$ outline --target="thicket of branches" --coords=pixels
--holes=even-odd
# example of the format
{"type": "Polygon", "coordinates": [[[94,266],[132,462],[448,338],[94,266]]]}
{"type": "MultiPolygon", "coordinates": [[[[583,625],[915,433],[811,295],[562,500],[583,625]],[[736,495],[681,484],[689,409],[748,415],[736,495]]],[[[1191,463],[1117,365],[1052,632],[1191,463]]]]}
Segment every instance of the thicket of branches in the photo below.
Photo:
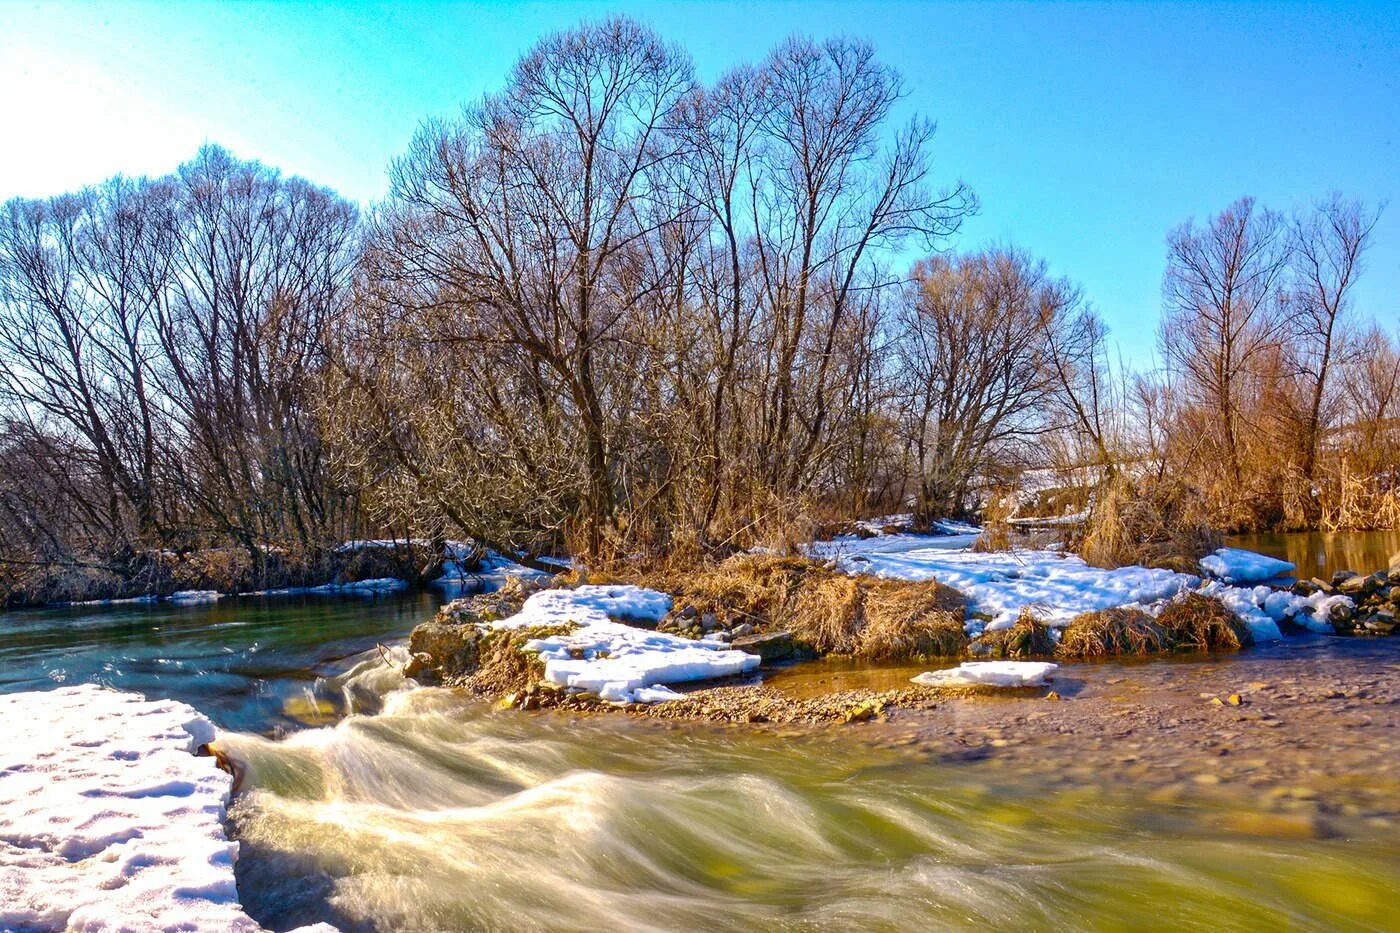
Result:
{"type": "Polygon", "coordinates": [[[1017,247],[951,252],[951,238],[976,205],[969,188],[933,170],[933,123],[904,114],[902,81],[861,41],[795,39],[708,84],[697,81],[686,53],[630,20],[613,19],[544,38],[517,63],[503,88],[448,120],[426,123],[393,169],[391,195],[366,216],[332,193],[210,147],[168,178],[115,180],[72,196],[8,202],[0,219],[0,582],[14,590],[34,568],[97,566],[135,581],[167,552],[236,548],[255,566],[311,559],[356,534],[472,538],[495,547],[569,551],[591,562],[664,555],[686,559],[808,537],[817,523],[907,509],[923,518],[969,514],[1030,469],[1075,476],[1074,486],[1168,483],[1222,528],[1397,522],[1392,404],[1400,378],[1396,344],[1349,305],[1375,214],[1337,197],[1288,219],[1243,200],[1201,226],[1189,224],[1170,234],[1159,374],[1134,376],[1112,361],[1105,328],[1075,286],[1017,247]]]}

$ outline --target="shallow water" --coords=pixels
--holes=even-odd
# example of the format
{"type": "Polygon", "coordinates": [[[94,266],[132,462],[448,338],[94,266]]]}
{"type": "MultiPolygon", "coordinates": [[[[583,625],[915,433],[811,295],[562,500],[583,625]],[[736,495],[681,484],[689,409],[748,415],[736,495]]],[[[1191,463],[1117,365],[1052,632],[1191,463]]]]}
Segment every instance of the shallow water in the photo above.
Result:
{"type": "MultiPolygon", "coordinates": [[[[241,842],[239,892],[250,915],[274,930],[325,919],[347,930],[554,929],[900,929],[1172,926],[1191,929],[1393,928],[1393,891],[1400,887],[1400,844],[1392,827],[1355,821],[1333,835],[1298,831],[1299,823],[1261,809],[1249,791],[1236,798],[1191,794],[1166,800],[1141,792],[1120,766],[1066,784],[998,760],[955,762],[866,741],[867,726],[814,731],[729,727],[503,710],[443,690],[410,688],[380,658],[376,643],[400,638],[433,608],[428,599],[226,601],[213,606],[93,608],[0,615],[0,691],[31,689],[60,681],[93,680],[191,702],[229,730],[219,740],[242,772],[229,826],[241,842]]],[[[775,681],[789,691],[901,684],[911,669],[866,671],[815,664],[783,671],[775,681]]],[[[1064,690],[1099,673],[1086,669],[1066,678],[1064,690]]]]}
{"type": "Polygon", "coordinates": [[[1298,577],[1305,579],[1314,576],[1328,580],[1340,569],[1368,573],[1389,568],[1391,555],[1400,553],[1400,531],[1355,531],[1331,533],[1324,532],[1268,533],[1230,536],[1227,540],[1228,545],[1255,551],[1295,563],[1298,577]]]}
{"type": "Polygon", "coordinates": [[[357,717],[280,742],[236,737],[226,747],[249,768],[232,819],[244,846],[239,882],[250,914],[276,929],[324,919],[349,930],[542,929],[756,929],[1136,928],[1162,925],[1192,929],[1385,927],[1400,875],[1400,847],[1391,831],[1346,839],[1291,838],[1297,825],[1254,815],[1248,805],[1211,802],[1146,803],[1126,787],[1094,784],[1049,793],[1015,774],[916,760],[903,750],[875,748],[838,733],[800,734],[490,710],[439,690],[401,694],[377,717],[357,717]]]}

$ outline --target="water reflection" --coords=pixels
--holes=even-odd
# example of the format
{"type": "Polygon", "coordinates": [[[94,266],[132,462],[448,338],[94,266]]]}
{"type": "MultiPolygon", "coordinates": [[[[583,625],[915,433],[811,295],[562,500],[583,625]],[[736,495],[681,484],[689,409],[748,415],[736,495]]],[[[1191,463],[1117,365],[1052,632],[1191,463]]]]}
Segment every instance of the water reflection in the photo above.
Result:
{"type": "Polygon", "coordinates": [[[1231,546],[1244,548],[1289,561],[1298,566],[1297,575],[1304,579],[1315,576],[1329,580],[1336,571],[1345,570],[1368,573],[1389,568],[1391,555],[1400,553],[1400,531],[1356,531],[1331,533],[1323,532],[1269,533],[1230,536],[1226,542],[1231,546]]]}

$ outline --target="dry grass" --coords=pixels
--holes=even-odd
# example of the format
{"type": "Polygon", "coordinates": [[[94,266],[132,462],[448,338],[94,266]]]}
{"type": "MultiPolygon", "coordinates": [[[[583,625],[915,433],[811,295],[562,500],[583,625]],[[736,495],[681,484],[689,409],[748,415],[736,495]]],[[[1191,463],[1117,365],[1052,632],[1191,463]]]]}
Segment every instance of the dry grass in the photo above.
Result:
{"type": "Polygon", "coordinates": [[[1247,627],[1219,599],[1193,593],[1171,600],[1157,617],[1158,624],[1170,634],[1176,647],[1186,650],[1205,651],[1236,650],[1253,644],[1253,638],[1247,627]]]}
{"type": "Polygon", "coordinates": [[[1076,546],[1079,555],[1090,565],[1111,568],[1134,564],[1196,574],[1199,558],[1221,545],[1219,534],[1211,528],[1205,504],[1200,497],[1185,486],[1168,482],[1138,486],[1120,475],[1100,488],[1076,546]]]}
{"type": "Polygon", "coordinates": [[[848,576],[823,563],[805,558],[744,554],[707,567],[631,574],[625,580],[668,592],[675,597],[677,607],[691,606],[701,613],[712,613],[725,624],[750,623],[761,629],[790,631],[795,641],[821,655],[836,654],[875,660],[895,660],[958,655],[967,644],[963,628],[965,600],[959,592],[937,583],[882,580],[848,576]]]}
{"type": "Polygon", "coordinates": [[[977,656],[1011,659],[1051,656],[1055,651],[1056,646],[1051,627],[1034,615],[1030,609],[1023,609],[1014,624],[1009,628],[984,632],[977,642],[977,656]]]}
{"type": "Polygon", "coordinates": [[[967,647],[968,639],[964,629],[965,619],[962,596],[951,589],[934,583],[912,584],[894,581],[869,581],[864,584],[864,623],[856,655],[871,660],[895,660],[920,657],[947,657],[961,654],[967,647]]]}
{"type": "Polygon", "coordinates": [[[1143,655],[1170,650],[1174,645],[1174,639],[1164,626],[1142,610],[1124,607],[1082,613],[1074,618],[1065,629],[1055,653],[1060,656],[1073,659],[1120,655],[1143,655]]]}

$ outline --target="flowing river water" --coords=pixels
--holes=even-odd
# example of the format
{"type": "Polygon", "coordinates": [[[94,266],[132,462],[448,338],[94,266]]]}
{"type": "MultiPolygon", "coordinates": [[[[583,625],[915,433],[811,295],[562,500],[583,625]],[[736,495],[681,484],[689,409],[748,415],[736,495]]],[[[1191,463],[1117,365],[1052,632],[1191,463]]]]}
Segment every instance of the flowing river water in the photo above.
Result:
{"type": "MultiPolygon", "coordinates": [[[[0,615],[0,690],[31,690],[57,682],[97,681],[192,703],[226,730],[219,742],[240,766],[229,832],[241,841],[238,886],[246,911],[274,931],[323,920],[347,930],[648,929],[874,930],[1000,928],[1396,929],[1400,863],[1396,825],[1365,807],[1317,832],[1314,823],[1268,817],[1249,785],[1230,795],[1149,791],[1158,762],[1148,754],[1115,757],[1123,741],[1090,722],[1085,741],[1110,753],[1083,759],[1070,780],[1047,780],[1034,744],[1010,758],[918,754],[913,742],[872,724],[810,729],[726,726],[499,709],[445,690],[407,687],[376,645],[397,643],[434,608],[430,597],[372,599],[229,600],[203,607],[148,606],[51,610],[0,615]]],[[[1067,703],[1009,698],[1004,709],[1075,708],[1073,685],[1207,677],[1248,662],[1249,678],[1287,673],[1291,657],[1283,651],[1239,660],[1078,667],[1066,681],[1067,703]]],[[[1367,664],[1381,678],[1400,675],[1400,651],[1351,639],[1307,642],[1318,664],[1367,664]]],[[[861,672],[821,664],[780,674],[797,692],[832,679],[905,681],[909,671],[861,672]]],[[[948,734],[984,706],[932,710],[920,728],[948,734]]],[[[1287,761],[1299,736],[1274,728],[1263,754],[1287,761]]],[[[1188,721],[1172,738],[1184,754],[1203,738],[1188,721]]],[[[1040,757],[1075,760],[1062,743],[1040,757]]],[[[1356,772],[1354,760],[1338,756],[1334,767],[1356,772]]],[[[1313,805],[1316,786],[1295,803],[1313,805]]],[[[1313,774],[1325,796],[1329,777],[1313,774]]]]}

